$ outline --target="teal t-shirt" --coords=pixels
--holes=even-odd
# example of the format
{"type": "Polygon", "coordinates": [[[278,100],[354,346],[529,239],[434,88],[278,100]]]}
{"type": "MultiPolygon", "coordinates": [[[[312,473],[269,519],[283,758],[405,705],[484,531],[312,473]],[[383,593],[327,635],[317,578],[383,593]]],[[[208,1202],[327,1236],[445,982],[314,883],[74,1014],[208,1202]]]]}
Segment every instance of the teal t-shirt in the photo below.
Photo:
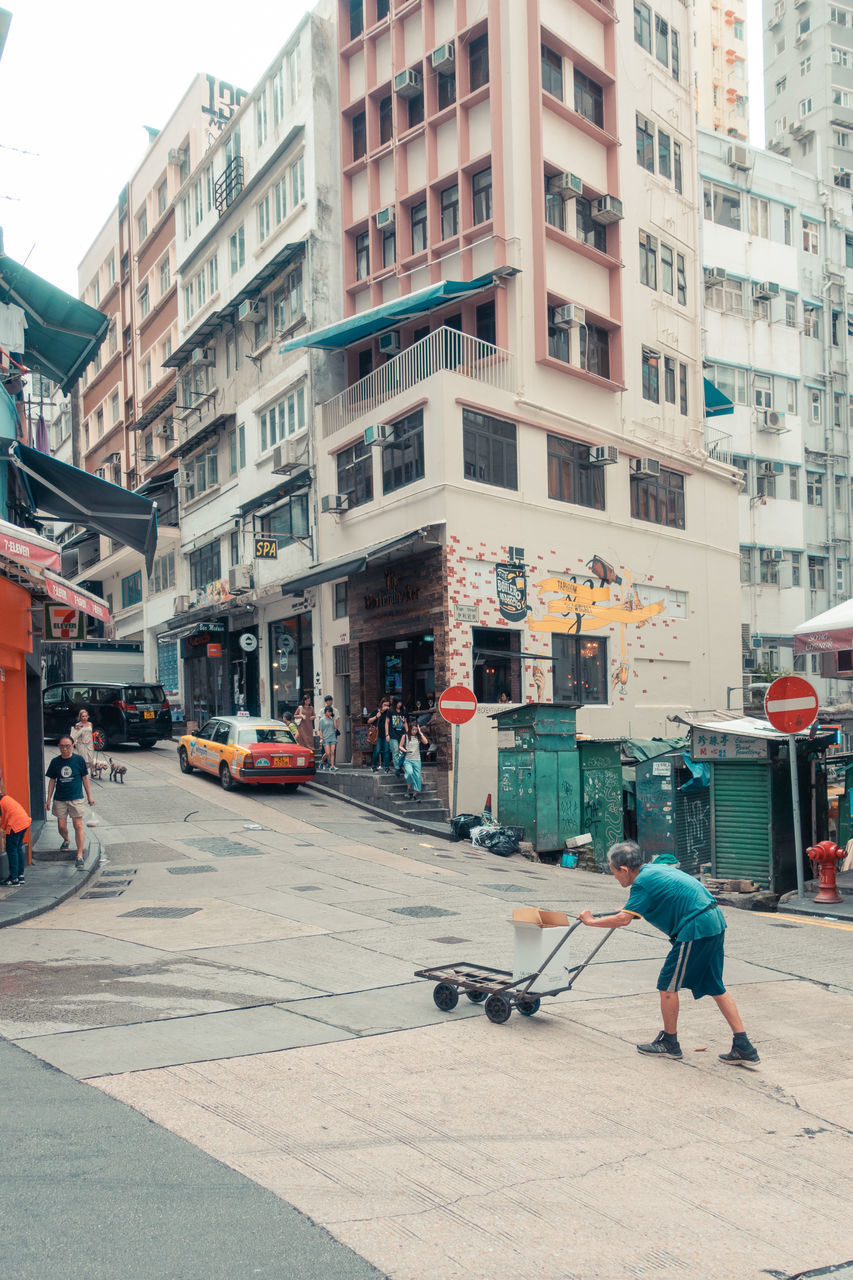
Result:
{"type": "Polygon", "coordinates": [[[673,939],[682,941],[715,936],[726,929],[725,919],[709,890],[693,877],[674,867],[662,864],[647,864],[642,867],[632,885],[625,910],[641,917],[673,939]]]}

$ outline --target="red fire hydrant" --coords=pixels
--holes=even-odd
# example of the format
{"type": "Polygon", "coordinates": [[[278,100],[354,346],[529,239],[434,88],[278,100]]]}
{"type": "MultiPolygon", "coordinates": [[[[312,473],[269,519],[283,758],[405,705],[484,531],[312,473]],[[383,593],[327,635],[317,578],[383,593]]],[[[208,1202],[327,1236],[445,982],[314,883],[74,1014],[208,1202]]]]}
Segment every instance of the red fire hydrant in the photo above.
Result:
{"type": "Polygon", "coordinates": [[[813,902],[835,904],[841,903],[845,900],[838,891],[836,883],[836,873],[838,862],[845,857],[844,850],[832,841],[826,840],[806,850],[813,867],[817,867],[819,875],[819,888],[813,902]]]}

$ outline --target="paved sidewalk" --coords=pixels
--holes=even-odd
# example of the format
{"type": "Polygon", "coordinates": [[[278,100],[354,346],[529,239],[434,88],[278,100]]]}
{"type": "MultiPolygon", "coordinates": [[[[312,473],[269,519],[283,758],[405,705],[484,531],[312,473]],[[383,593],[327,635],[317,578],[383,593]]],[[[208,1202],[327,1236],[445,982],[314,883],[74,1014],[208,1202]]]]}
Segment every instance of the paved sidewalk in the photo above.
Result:
{"type": "Polygon", "coordinates": [[[76,858],[73,851],[61,860],[51,861],[40,860],[39,855],[49,852],[58,854],[60,843],[55,821],[51,820],[44,824],[34,844],[34,860],[26,869],[24,886],[0,886],[0,928],[19,923],[45,913],[79,892],[97,872],[101,855],[101,843],[96,829],[87,829],[83,871],[75,867],[76,858]]]}

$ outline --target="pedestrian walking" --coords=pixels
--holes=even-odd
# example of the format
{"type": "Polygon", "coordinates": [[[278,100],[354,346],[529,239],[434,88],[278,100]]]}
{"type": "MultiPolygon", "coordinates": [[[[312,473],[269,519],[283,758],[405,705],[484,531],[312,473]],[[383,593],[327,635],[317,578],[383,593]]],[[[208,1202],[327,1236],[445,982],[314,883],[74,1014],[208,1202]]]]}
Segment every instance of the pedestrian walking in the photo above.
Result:
{"type": "Polygon", "coordinates": [[[748,1038],[735,1003],[723,983],[725,917],[711,894],[697,879],[669,865],[645,863],[641,849],[633,840],[614,844],[608,852],[609,868],[621,886],[630,890],[625,908],[614,914],[597,918],[586,908],[577,917],[584,925],[609,929],[623,927],[640,917],[670,937],[671,948],[657,980],[664,1029],[649,1043],[636,1046],[641,1054],[681,1060],[683,1055],[678,1040],[679,992],[686,988],[697,999],[710,994],[733,1032],[732,1050],[718,1056],[729,1065],[756,1065],[761,1059],[748,1038]]]}
{"type": "Polygon", "coordinates": [[[30,816],[24,806],[6,793],[5,786],[0,781],[0,826],[5,836],[5,844],[8,861],[9,874],[0,884],[16,886],[25,883],[25,855],[24,848],[26,835],[31,823],[30,816]]]}
{"type": "Polygon", "coordinates": [[[391,771],[390,727],[391,717],[390,700],[386,697],[382,697],[376,712],[368,720],[368,726],[375,726],[377,734],[373,751],[371,764],[374,773],[384,764],[386,773],[391,771]]]}
{"type": "Polygon", "coordinates": [[[328,704],[320,721],[320,732],[323,749],[323,758],[321,762],[321,768],[325,765],[330,772],[338,772],[335,763],[335,757],[337,741],[337,732],[335,725],[334,708],[328,704]]]}
{"type": "Polygon", "coordinates": [[[294,719],[297,726],[298,743],[314,754],[314,730],[315,712],[311,695],[306,693],[303,696],[300,704],[296,711],[294,719]]]}
{"type": "Polygon", "coordinates": [[[400,753],[400,742],[405,731],[405,722],[406,718],[404,705],[401,700],[397,700],[393,705],[389,731],[389,741],[393,768],[399,775],[402,771],[403,762],[400,753]]]}
{"type": "Polygon", "coordinates": [[[84,792],[90,806],[95,804],[91,791],[87,764],[83,757],[73,753],[73,742],[67,734],[59,740],[59,755],[52,759],[46,771],[49,783],[45,809],[51,810],[56,818],[61,839],[61,853],[69,849],[69,838],[67,820],[71,816],[75,836],[77,869],[83,869],[84,826],[83,821],[84,809],[83,804],[84,792]]]}
{"type": "Polygon", "coordinates": [[[400,751],[403,761],[403,774],[408,787],[407,796],[415,801],[419,801],[422,788],[422,770],[421,747],[426,748],[429,744],[417,719],[411,716],[407,721],[405,731],[400,743],[400,751]]]}
{"type": "Polygon", "coordinates": [[[339,732],[340,730],[340,719],[338,710],[334,705],[334,701],[332,695],[325,695],[324,700],[324,713],[327,708],[331,707],[333,715],[335,729],[339,732]]]}
{"type": "Polygon", "coordinates": [[[77,721],[70,731],[74,752],[85,760],[90,769],[95,760],[96,749],[94,741],[93,730],[88,711],[82,708],[79,712],[77,721]]]}

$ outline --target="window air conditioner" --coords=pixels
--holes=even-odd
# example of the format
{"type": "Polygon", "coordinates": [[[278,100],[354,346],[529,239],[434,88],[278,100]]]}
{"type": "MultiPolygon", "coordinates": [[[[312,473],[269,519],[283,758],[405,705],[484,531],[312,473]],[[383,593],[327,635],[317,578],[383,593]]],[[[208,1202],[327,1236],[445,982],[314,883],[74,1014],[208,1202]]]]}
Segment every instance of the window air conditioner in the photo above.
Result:
{"type": "Polygon", "coordinates": [[[390,331],[379,335],[378,344],[380,353],[396,353],[400,351],[400,336],[398,331],[390,331]]]}
{"type": "Polygon", "coordinates": [[[657,477],[660,475],[661,465],[659,461],[655,459],[646,457],[644,458],[633,459],[631,464],[632,470],[635,475],[646,477],[657,477]]]}
{"type": "Polygon", "coordinates": [[[189,608],[189,600],[187,595],[176,595],[174,601],[174,613],[179,614],[187,612],[189,608]]]}
{"type": "Polygon", "coordinates": [[[607,446],[594,446],[590,448],[590,463],[596,465],[603,465],[617,463],[619,456],[618,448],[614,446],[611,445],[607,446]]]}
{"type": "Polygon", "coordinates": [[[238,320],[242,322],[247,321],[255,322],[264,319],[266,315],[266,308],[264,304],[258,301],[250,300],[245,300],[239,305],[238,312],[238,320]]]}
{"type": "Polygon", "coordinates": [[[748,653],[746,652],[742,654],[742,669],[745,671],[754,671],[756,667],[756,655],[753,653],[748,653]]]}
{"type": "Polygon", "coordinates": [[[349,498],[347,494],[337,494],[333,495],[326,495],[321,498],[321,511],[324,513],[338,513],[347,511],[349,508],[349,498]]]}
{"type": "Polygon", "coordinates": [[[387,442],[393,440],[395,435],[395,429],[393,424],[387,423],[381,423],[366,427],[364,431],[364,443],[368,446],[383,445],[387,442]]]}
{"type": "Polygon", "coordinates": [[[375,215],[375,224],[378,229],[386,228],[394,225],[396,216],[395,206],[389,206],[378,211],[375,215]]]}
{"type": "Polygon", "coordinates": [[[420,73],[413,69],[409,69],[395,75],[393,85],[395,93],[404,98],[412,98],[418,96],[422,91],[422,79],[420,73]]]}
{"type": "Polygon", "coordinates": [[[108,456],[106,461],[108,465],[115,465],[121,463],[121,453],[115,452],[108,456]]]}
{"type": "Polygon", "coordinates": [[[596,200],[592,210],[591,216],[593,220],[601,225],[609,225],[623,219],[623,208],[621,199],[611,195],[605,195],[596,200]]]}
{"type": "Polygon", "coordinates": [[[569,328],[585,325],[585,309],[573,303],[554,308],[554,324],[561,328],[569,328]]]}
{"type": "Polygon", "coordinates": [[[724,283],[727,277],[725,269],[719,268],[710,268],[705,270],[704,281],[706,288],[715,286],[724,283]]]}
{"type": "Polygon", "coordinates": [[[727,149],[727,162],[730,167],[741,170],[748,171],[751,167],[749,149],[741,145],[732,144],[727,149]]]}
{"type": "Polygon", "coordinates": [[[229,568],[228,576],[229,590],[233,592],[252,590],[254,584],[252,566],[248,564],[237,564],[229,568]]]}
{"type": "Polygon", "coordinates": [[[188,488],[194,484],[194,467],[190,466],[179,466],[175,481],[177,488],[188,488]]]}
{"type": "Polygon", "coordinates": [[[766,476],[774,476],[783,474],[785,464],[781,462],[772,461],[770,462],[765,462],[761,465],[760,474],[766,476]]]}
{"type": "Polygon", "coordinates": [[[214,348],[210,347],[199,347],[192,350],[191,363],[195,366],[209,367],[215,365],[215,355],[214,348]]]}
{"type": "Polygon", "coordinates": [[[184,149],[171,149],[168,153],[168,163],[180,166],[183,165],[186,159],[186,153],[184,149]]]}
{"type": "Polygon", "coordinates": [[[766,281],[753,285],[753,297],[760,300],[770,300],[771,298],[779,295],[780,289],[779,284],[772,282],[766,281]]]}
{"type": "Polygon", "coordinates": [[[767,563],[774,561],[776,558],[773,553],[773,549],[767,548],[763,548],[760,552],[760,558],[762,562],[767,563]]]}
{"type": "Polygon", "coordinates": [[[273,461],[272,470],[274,474],[288,474],[299,466],[297,455],[301,453],[303,448],[303,441],[288,439],[275,447],[273,451],[273,461]]]}
{"type": "Polygon", "coordinates": [[[780,547],[772,548],[771,555],[771,559],[775,562],[782,562],[784,559],[784,550],[780,547]]]}
{"type": "Polygon", "coordinates": [[[566,172],[553,175],[548,179],[548,193],[561,195],[564,199],[573,197],[582,194],[583,186],[583,179],[576,174],[566,172]]]}
{"type": "Polygon", "coordinates": [[[452,72],[455,66],[455,56],[454,45],[451,43],[445,43],[433,50],[431,54],[431,66],[434,71],[446,74],[452,72]]]}

